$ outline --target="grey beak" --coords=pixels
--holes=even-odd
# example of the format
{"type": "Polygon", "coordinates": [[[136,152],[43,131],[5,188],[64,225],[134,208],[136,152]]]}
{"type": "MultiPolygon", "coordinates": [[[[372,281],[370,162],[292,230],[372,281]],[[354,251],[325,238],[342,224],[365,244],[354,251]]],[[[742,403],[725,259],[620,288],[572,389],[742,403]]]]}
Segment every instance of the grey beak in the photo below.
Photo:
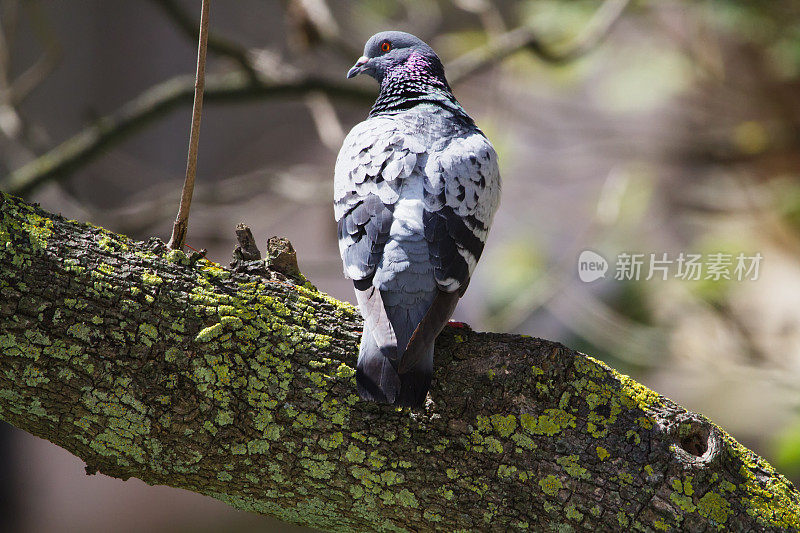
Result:
{"type": "Polygon", "coordinates": [[[369,58],[365,56],[361,56],[356,62],[353,67],[349,70],[347,74],[347,78],[349,79],[354,77],[363,71],[365,66],[369,60],[369,58]]]}

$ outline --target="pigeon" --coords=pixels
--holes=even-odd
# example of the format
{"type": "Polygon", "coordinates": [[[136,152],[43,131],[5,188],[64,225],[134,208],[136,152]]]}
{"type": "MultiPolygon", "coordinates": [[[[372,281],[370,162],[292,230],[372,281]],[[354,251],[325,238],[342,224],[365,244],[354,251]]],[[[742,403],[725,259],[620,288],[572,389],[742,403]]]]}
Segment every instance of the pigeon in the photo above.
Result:
{"type": "Polygon", "coordinates": [[[364,72],[380,83],[380,92],[366,120],[354,126],[343,142],[335,166],[334,189],[334,212],[338,227],[338,240],[345,276],[353,281],[357,303],[364,321],[356,372],[357,389],[362,399],[405,407],[424,406],[433,376],[434,341],[449,320],[466,289],[481,253],[498,204],[501,186],[496,153],[493,146],[455,98],[445,76],[443,65],[431,47],[415,36],[398,30],[376,33],[366,42],[364,53],[346,75],[348,79],[364,72]]]}

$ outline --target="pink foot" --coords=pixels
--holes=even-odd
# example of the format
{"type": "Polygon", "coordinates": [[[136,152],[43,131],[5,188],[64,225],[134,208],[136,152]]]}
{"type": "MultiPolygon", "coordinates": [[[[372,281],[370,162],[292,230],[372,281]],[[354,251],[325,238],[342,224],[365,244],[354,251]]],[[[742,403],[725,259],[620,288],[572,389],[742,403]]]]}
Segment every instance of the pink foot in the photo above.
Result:
{"type": "Polygon", "coordinates": [[[449,321],[448,326],[454,328],[462,329],[467,328],[469,328],[469,325],[463,322],[453,321],[449,321]]]}

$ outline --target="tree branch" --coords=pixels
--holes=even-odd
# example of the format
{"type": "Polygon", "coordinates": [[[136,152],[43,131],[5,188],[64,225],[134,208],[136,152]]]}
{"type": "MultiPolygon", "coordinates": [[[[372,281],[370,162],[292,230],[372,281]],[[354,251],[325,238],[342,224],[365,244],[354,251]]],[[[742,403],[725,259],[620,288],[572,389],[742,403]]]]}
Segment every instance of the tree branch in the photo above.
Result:
{"type": "MultiPolygon", "coordinates": [[[[219,55],[230,58],[237,63],[240,68],[252,78],[257,78],[256,71],[251,60],[249,50],[236,42],[218,35],[213,32],[209,32],[208,39],[208,49],[219,55]]],[[[184,10],[176,0],[152,0],[186,36],[192,42],[199,40],[200,26],[189,13],[184,10]]]]}
{"type": "Polygon", "coordinates": [[[630,0],[606,0],[597,10],[582,32],[570,43],[558,49],[546,43],[528,27],[520,27],[494,38],[485,46],[477,48],[452,62],[448,68],[449,78],[454,84],[482,71],[521,50],[528,50],[544,61],[553,64],[565,63],[576,59],[591,51],[605,38],[622,15],[630,0]]]}
{"type": "MultiPolygon", "coordinates": [[[[27,195],[41,184],[52,179],[62,179],[135,131],[143,127],[156,118],[166,115],[176,107],[191,102],[192,86],[187,76],[178,76],[151,88],[113,114],[105,116],[94,124],[35,160],[12,172],[1,185],[5,190],[16,195],[27,195]]],[[[217,52],[235,59],[245,70],[224,75],[209,76],[205,95],[208,101],[232,101],[281,96],[306,96],[316,94],[331,97],[345,98],[368,102],[374,100],[374,92],[314,77],[273,80],[255,70],[247,51],[235,44],[210,34],[208,46],[217,52]]],[[[557,63],[574,59],[587,52],[604,38],[619,18],[630,0],[606,0],[583,31],[570,46],[559,52],[548,47],[528,28],[518,28],[495,38],[490,43],[454,60],[448,67],[449,78],[453,85],[501,61],[518,50],[529,49],[546,61],[557,63]]],[[[197,28],[192,19],[172,0],[153,0],[163,8],[183,31],[192,36],[197,36],[197,28]]]]}
{"type": "Polygon", "coordinates": [[[0,204],[0,334],[0,418],[63,447],[86,461],[88,471],[188,489],[218,498],[238,508],[320,528],[335,530],[536,530],[563,529],[708,531],[796,531],[800,522],[800,494],[782,475],[705,418],[690,412],[589,357],[542,339],[447,328],[436,344],[436,373],[429,406],[421,413],[363,402],[356,397],[353,366],[361,325],[354,308],[269,270],[263,278],[233,271],[160,245],[150,247],[97,227],[63,219],[4,194],[0,204]]]}
{"type": "MultiPolygon", "coordinates": [[[[192,103],[194,88],[194,76],[176,76],[149,89],[114,113],[101,118],[92,125],[42,156],[11,173],[2,184],[3,189],[13,194],[24,195],[28,194],[41,184],[51,179],[61,179],[77,168],[89,162],[107,149],[154,120],[167,114],[179,106],[192,103]]],[[[320,92],[334,97],[366,102],[374,99],[374,93],[356,86],[312,77],[275,82],[260,76],[254,80],[242,72],[234,72],[222,75],[208,75],[206,79],[205,101],[209,103],[228,102],[280,97],[292,97],[320,92]]]]}

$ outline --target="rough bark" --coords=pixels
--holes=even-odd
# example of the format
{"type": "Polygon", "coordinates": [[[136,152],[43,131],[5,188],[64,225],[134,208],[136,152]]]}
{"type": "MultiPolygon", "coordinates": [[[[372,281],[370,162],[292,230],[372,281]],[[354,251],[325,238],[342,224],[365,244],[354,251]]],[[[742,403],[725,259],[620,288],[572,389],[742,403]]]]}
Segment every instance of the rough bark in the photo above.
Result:
{"type": "Polygon", "coordinates": [[[782,475],[701,415],[694,414],[595,360],[556,343],[528,337],[447,328],[437,344],[436,374],[429,407],[418,412],[361,402],[355,394],[353,367],[361,321],[351,306],[270,270],[263,277],[225,269],[200,257],[141,243],[90,225],[62,219],[5,194],[0,200],[0,417],[18,427],[58,444],[86,461],[88,471],[183,488],[210,495],[239,508],[324,529],[339,530],[659,530],[797,530],[800,519],[800,494],[782,475]]]}

